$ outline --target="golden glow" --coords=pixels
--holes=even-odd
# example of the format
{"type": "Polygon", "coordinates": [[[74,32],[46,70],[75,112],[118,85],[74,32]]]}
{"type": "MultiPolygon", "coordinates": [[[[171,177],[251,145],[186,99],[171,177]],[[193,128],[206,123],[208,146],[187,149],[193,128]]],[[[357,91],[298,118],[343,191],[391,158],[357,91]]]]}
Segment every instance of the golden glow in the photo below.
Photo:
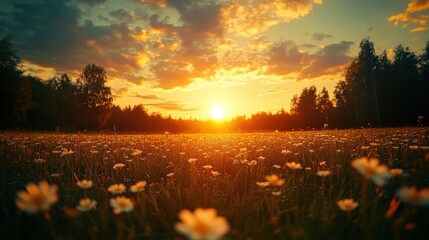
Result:
{"type": "Polygon", "coordinates": [[[214,107],[213,108],[211,114],[213,118],[213,119],[218,120],[220,120],[224,118],[225,114],[224,108],[220,106],[216,106],[214,107]]]}

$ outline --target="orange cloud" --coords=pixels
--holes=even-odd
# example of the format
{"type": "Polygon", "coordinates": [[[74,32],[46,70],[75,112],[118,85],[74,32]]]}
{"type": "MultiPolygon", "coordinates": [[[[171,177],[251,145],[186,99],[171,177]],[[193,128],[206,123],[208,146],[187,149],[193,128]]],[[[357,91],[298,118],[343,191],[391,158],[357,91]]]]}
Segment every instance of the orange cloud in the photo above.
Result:
{"type": "Polygon", "coordinates": [[[290,22],[306,15],[312,10],[314,4],[321,4],[323,0],[287,0],[289,1],[281,0],[226,0],[222,9],[223,20],[227,31],[240,36],[249,36],[263,32],[272,26],[285,22],[290,22]]]}
{"type": "Polygon", "coordinates": [[[402,23],[404,28],[408,27],[409,23],[418,25],[409,31],[411,32],[417,32],[426,31],[429,27],[427,26],[429,19],[429,15],[422,15],[421,13],[429,9],[429,0],[412,0],[408,3],[407,8],[404,12],[393,15],[388,18],[388,21],[394,23],[395,27],[402,23]]]}

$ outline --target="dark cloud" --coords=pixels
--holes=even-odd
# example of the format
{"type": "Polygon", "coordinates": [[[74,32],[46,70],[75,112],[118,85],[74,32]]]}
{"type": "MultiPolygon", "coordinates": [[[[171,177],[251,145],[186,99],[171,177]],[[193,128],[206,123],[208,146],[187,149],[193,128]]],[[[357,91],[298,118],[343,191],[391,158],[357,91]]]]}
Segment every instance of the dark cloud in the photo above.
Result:
{"type": "Polygon", "coordinates": [[[301,47],[308,49],[312,49],[317,47],[317,45],[313,44],[305,43],[299,46],[303,46],[301,47]]]}
{"type": "Polygon", "coordinates": [[[155,95],[147,95],[133,94],[135,95],[131,95],[130,97],[134,97],[147,100],[166,100],[155,95]]]}
{"type": "Polygon", "coordinates": [[[80,24],[82,13],[78,7],[68,2],[60,1],[42,1],[32,2],[15,2],[10,5],[12,10],[8,11],[8,16],[0,19],[0,24],[5,27],[21,57],[26,60],[43,67],[52,67],[61,72],[74,71],[79,71],[90,62],[105,66],[109,76],[114,77],[121,77],[135,83],[141,82],[144,78],[135,73],[140,69],[138,62],[138,52],[143,50],[143,45],[135,40],[133,36],[137,30],[131,30],[128,24],[124,22],[100,26],[96,26],[88,19],[84,24],[80,24]]]}
{"type": "Polygon", "coordinates": [[[330,34],[320,33],[313,33],[312,36],[313,40],[318,41],[322,41],[327,38],[331,38],[334,37],[330,34]]]}
{"type": "Polygon", "coordinates": [[[338,73],[341,68],[350,63],[352,58],[348,54],[353,42],[341,41],[343,42],[328,45],[313,54],[300,50],[297,44],[292,41],[286,41],[277,43],[269,50],[268,55],[269,57],[267,61],[267,73],[275,75],[284,76],[290,74],[297,74],[297,78],[298,80],[315,78],[326,75],[334,74],[338,73]]]}
{"type": "Polygon", "coordinates": [[[178,101],[164,101],[166,102],[159,103],[155,103],[143,104],[146,106],[151,106],[166,110],[183,111],[181,112],[190,111],[195,111],[200,109],[198,108],[192,108],[188,106],[182,102],[178,101]]]}
{"type": "Polygon", "coordinates": [[[92,6],[105,3],[108,1],[106,0],[74,0],[74,1],[88,5],[92,6]]]}
{"type": "Polygon", "coordinates": [[[123,9],[117,9],[119,10],[112,11],[108,13],[111,17],[113,17],[118,20],[120,21],[127,22],[129,23],[134,21],[133,13],[131,11],[123,9]]]}
{"type": "Polygon", "coordinates": [[[339,70],[351,62],[352,58],[348,54],[353,43],[348,41],[341,41],[343,42],[328,45],[320,50],[316,53],[311,56],[311,60],[309,64],[299,72],[298,80],[308,78],[314,78],[326,75],[334,74],[339,72],[339,70]]]}
{"type": "Polygon", "coordinates": [[[269,58],[267,63],[268,67],[268,73],[279,75],[286,75],[291,73],[298,72],[308,63],[308,59],[309,55],[307,53],[300,51],[296,43],[292,41],[281,42],[276,44],[269,50],[268,54],[269,58]]]}

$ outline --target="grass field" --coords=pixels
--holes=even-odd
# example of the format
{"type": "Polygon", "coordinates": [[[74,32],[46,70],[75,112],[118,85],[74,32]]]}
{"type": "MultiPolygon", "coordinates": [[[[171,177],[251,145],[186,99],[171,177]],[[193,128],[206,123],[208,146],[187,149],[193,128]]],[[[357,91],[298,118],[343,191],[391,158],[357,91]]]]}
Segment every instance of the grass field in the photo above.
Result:
{"type": "Polygon", "coordinates": [[[130,135],[84,134],[0,133],[0,239],[185,239],[189,236],[195,239],[211,231],[218,232],[211,239],[237,239],[429,239],[429,190],[424,187],[429,187],[429,129],[408,128],[404,129],[377,129],[258,133],[130,135]],[[47,205],[40,206],[41,198],[24,196],[26,191],[34,191],[35,185],[28,187],[30,182],[37,184],[45,180],[50,184],[52,199],[47,205]],[[179,213],[186,208],[192,212],[197,208],[217,210],[219,224],[211,226],[203,218],[197,225],[188,212],[179,213]],[[388,167],[356,162],[360,159],[375,158],[388,167]],[[178,225],[180,221],[196,234],[192,235],[183,234],[178,225]],[[121,195],[130,200],[116,205],[111,201],[121,195]],[[112,191],[122,192],[121,186],[114,189],[113,184],[123,184],[127,189],[122,193],[113,195],[112,191]],[[77,207],[83,198],[89,198],[95,202],[77,207]],[[347,198],[355,200],[344,207],[342,200],[347,198]],[[85,187],[85,180],[93,182],[85,187]],[[32,209],[28,202],[35,203],[32,209]]]}

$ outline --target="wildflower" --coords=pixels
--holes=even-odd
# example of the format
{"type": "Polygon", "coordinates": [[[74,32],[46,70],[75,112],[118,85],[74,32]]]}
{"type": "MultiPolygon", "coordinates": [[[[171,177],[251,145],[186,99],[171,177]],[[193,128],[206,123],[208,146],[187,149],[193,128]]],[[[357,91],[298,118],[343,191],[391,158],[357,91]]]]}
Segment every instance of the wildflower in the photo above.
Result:
{"type": "Polygon", "coordinates": [[[315,174],[322,177],[325,177],[330,175],[333,173],[329,170],[320,170],[315,174]]]}
{"type": "Polygon", "coordinates": [[[256,160],[252,160],[247,163],[249,166],[253,166],[257,165],[257,161],[256,160]]]}
{"type": "Polygon", "coordinates": [[[123,197],[118,197],[110,199],[110,205],[113,209],[113,211],[115,214],[119,214],[123,212],[129,212],[133,210],[134,209],[134,205],[130,198],[123,197]]]}
{"type": "Polygon", "coordinates": [[[120,194],[124,192],[125,192],[126,188],[124,184],[123,186],[122,182],[121,184],[114,184],[108,187],[108,191],[112,193],[113,194],[120,194]]]}
{"type": "Polygon", "coordinates": [[[37,164],[41,164],[46,162],[46,160],[45,159],[37,158],[33,160],[35,161],[34,162],[37,164]]]}
{"type": "Polygon", "coordinates": [[[88,189],[92,187],[93,185],[93,184],[92,180],[88,180],[84,179],[85,180],[79,181],[78,180],[77,184],[80,188],[84,189],[88,189]]]}
{"type": "Polygon", "coordinates": [[[217,171],[211,171],[212,176],[215,177],[220,175],[221,174],[217,171]]]}
{"type": "Polygon", "coordinates": [[[344,211],[351,211],[355,209],[355,208],[359,206],[359,203],[354,201],[352,198],[346,198],[337,201],[337,204],[340,209],[344,211]]]}
{"type": "Polygon", "coordinates": [[[87,212],[95,208],[95,207],[97,203],[95,200],[91,200],[90,198],[84,198],[79,201],[79,205],[76,206],[76,209],[81,212],[87,212]]]}
{"type": "Polygon", "coordinates": [[[217,211],[211,208],[207,209],[197,208],[193,213],[187,209],[181,210],[178,216],[181,221],[175,224],[175,229],[179,232],[183,234],[188,236],[191,240],[204,239],[210,239],[214,240],[221,239],[221,237],[229,231],[230,227],[228,221],[223,217],[217,215],[217,211]]]}
{"type": "Polygon", "coordinates": [[[429,188],[424,188],[420,190],[418,190],[413,186],[411,187],[404,187],[398,190],[396,194],[403,202],[408,203],[413,205],[422,206],[429,205],[429,188]]]}
{"type": "Polygon", "coordinates": [[[63,148],[61,152],[61,156],[70,155],[74,153],[75,152],[70,149],[71,150],[69,150],[65,148],[63,148]]]}
{"type": "Polygon", "coordinates": [[[290,154],[293,153],[289,150],[283,150],[282,149],[281,154],[288,155],[286,154],[290,154]]]}
{"type": "Polygon", "coordinates": [[[302,165],[300,163],[292,162],[286,162],[286,166],[293,170],[297,170],[302,169],[302,165]]]}
{"type": "Polygon", "coordinates": [[[392,176],[399,176],[403,173],[403,169],[395,168],[394,169],[390,169],[389,172],[392,176]]]}
{"type": "Polygon", "coordinates": [[[194,163],[198,160],[195,158],[189,158],[188,161],[190,163],[194,163]]]}
{"type": "Polygon", "coordinates": [[[259,155],[258,160],[265,160],[265,157],[264,156],[260,156],[259,155]]]}
{"type": "Polygon", "coordinates": [[[58,186],[56,185],[49,185],[47,181],[43,181],[36,185],[35,183],[31,182],[26,185],[26,191],[19,191],[17,194],[16,205],[17,203],[18,208],[31,214],[38,213],[36,212],[50,210],[50,206],[54,203],[58,201],[58,194],[57,196],[58,186]]]}
{"type": "Polygon", "coordinates": [[[326,166],[326,161],[321,161],[320,163],[319,161],[319,166],[326,166]]]}
{"type": "Polygon", "coordinates": [[[212,165],[205,165],[204,164],[203,169],[207,169],[208,170],[213,168],[212,165]]]}
{"type": "Polygon", "coordinates": [[[419,148],[419,146],[415,145],[411,145],[410,144],[409,149],[414,150],[420,149],[419,148]]]}
{"type": "Polygon", "coordinates": [[[391,176],[387,167],[383,164],[379,164],[379,160],[375,158],[368,159],[365,157],[357,159],[356,159],[352,161],[352,166],[358,171],[365,177],[371,179],[375,184],[379,185],[383,185],[387,178],[391,176]]]}
{"type": "Polygon", "coordinates": [[[169,177],[173,177],[174,175],[174,173],[170,173],[165,176],[169,177]]]}
{"type": "Polygon", "coordinates": [[[118,164],[114,164],[113,169],[117,170],[125,167],[125,164],[121,163],[116,163],[118,164]]]}
{"type": "Polygon", "coordinates": [[[130,154],[133,156],[138,156],[142,154],[142,151],[138,149],[136,149],[130,154]]]}
{"type": "Polygon", "coordinates": [[[280,178],[279,176],[275,174],[272,174],[265,177],[265,178],[269,183],[270,185],[280,187],[278,186],[282,186],[285,182],[285,180],[280,178]]]}
{"type": "Polygon", "coordinates": [[[257,185],[262,188],[268,187],[270,184],[270,182],[256,182],[257,185]]]}
{"type": "Polygon", "coordinates": [[[145,181],[140,181],[138,182],[134,185],[130,186],[130,191],[136,193],[136,192],[140,192],[144,191],[145,187],[147,184],[147,182],[145,181]]]}
{"type": "Polygon", "coordinates": [[[273,168],[280,169],[282,167],[279,165],[275,165],[277,164],[273,165],[273,168]]]}
{"type": "Polygon", "coordinates": [[[281,195],[282,192],[280,191],[275,191],[271,192],[273,196],[277,196],[276,197],[281,195]]]}

